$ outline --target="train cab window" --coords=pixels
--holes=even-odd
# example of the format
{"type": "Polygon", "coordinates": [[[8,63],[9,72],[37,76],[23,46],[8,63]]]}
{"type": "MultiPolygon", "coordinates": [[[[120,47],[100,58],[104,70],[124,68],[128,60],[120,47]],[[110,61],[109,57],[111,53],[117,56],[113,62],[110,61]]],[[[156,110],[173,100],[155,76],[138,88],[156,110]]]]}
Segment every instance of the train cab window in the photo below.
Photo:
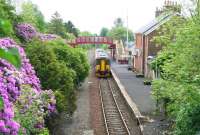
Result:
{"type": "Polygon", "coordinates": [[[106,63],[108,65],[110,65],[110,60],[108,59],[106,63]]]}
{"type": "Polygon", "coordinates": [[[100,63],[100,59],[97,59],[96,61],[96,65],[99,65],[100,63]]]}

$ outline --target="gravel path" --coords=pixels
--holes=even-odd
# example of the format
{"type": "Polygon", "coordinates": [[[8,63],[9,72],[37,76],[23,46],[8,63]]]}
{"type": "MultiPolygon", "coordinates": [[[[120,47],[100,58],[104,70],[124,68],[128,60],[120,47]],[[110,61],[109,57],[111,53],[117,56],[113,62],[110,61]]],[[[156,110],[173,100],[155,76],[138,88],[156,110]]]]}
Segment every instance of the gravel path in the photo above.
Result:
{"type": "MultiPolygon", "coordinates": [[[[54,124],[54,135],[93,135],[93,132],[91,124],[93,122],[91,122],[90,103],[90,88],[89,90],[90,84],[89,82],[90,78],[90,74],[88,78],[86,78],[86,79],[82,85],[77,91],[77,99],[76,106],[77,104],[77,109],[74,113],[72,117],[73,118],[66,118],[66,116],[62,115],[59,116],[59,118],[56,118],[55,123],[59,123],[58,124],[54,124]]],[[[88,58],[92,58],[91,53],[92,55],[91,50],[88,54],[88,58]]],[[[90,63],[92,63],[92,59],[90,59],[90,63]]]]}
{"type": "Polygon", "coordinates": [[[89,94],[89,89],[88,78],[87,78],[80,88],[77,91],[77,109],[74,113],[72,117],[73,118],[66,117],[66,115],[64,114],[59,114],[59,116],[53,120],[55,121],[51,123],[54,125],[52,125],[53,135],[94,135],[92,134],[91,125],[90,113],[89,94]]]}
{"type": "MultiPolygon", "coordinates": [[[[91,81],[92,73],[90,72],[89,76],[85,81],[82,86],[78,91],[77,102],[77,110],[74,112],[72,120],[65,129],[66,133],[66,135],[93,135],[94,133],[92,125],[91,125],[93,120],[91,120],[91,118],[92,114],[90,110],[91,108],[90,97],[91,99],[91,89],[90,91],[91,85],[91,81]]],[[[93,63],[94,59],[93,55],[94,55],[92,50],[88,51],[88,56],[91,67],[93,67],[93,63]]]]}
{"type": "Polygon", "coordinates": [[[87,133],[92,132],[90,123],[91,123],[90,117],[89,96],[89,90],[88,79],[86,79],[84,84],[82,86],[78,91],[77,109],[74,113],[73,116],[72,121],[68,123],[65,129],[65,134],[68,135],[83,135],[87,133]]]}
{"type": "Polygon", "coordinates": [[[77,110],[75,111],[71,120],[64,120],[64,118],[60,125],[59,123],[57,130],[58,129],[55,135],[104,135],[105,131],[103,120],[103,114],[102,116],[101,106],[98,88],[99,82],[98,78],[95,77],[93,69],[94,55],[94,50],[90,50],[92,51],[88,51],[88,57],[90,60],[90,64],[92,68],[88,77],[85,81],[82,86],[78,91],[77,99],[77,110]]]}

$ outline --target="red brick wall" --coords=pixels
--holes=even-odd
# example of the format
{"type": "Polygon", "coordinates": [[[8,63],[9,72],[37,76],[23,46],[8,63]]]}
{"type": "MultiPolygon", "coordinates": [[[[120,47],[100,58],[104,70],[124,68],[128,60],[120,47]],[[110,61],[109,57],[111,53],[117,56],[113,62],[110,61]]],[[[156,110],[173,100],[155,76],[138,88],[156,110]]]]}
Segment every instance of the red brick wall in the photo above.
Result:
{"type": "Polygon", "coordinates": [[[154,56],[162,49],[161,46],[157,46],[151,41],[153,38],[157,33],[158,32],[154,31],[153,32],[146,36],[145,36],[140,33],[136,33],[136,49],[139,49],[141,51],[140,56],[136,55],[134,58],[134,68],[135,68],[137,72],[144,74],[146,77],[147,72],[150,72],[146,70],[150,69],[147,66],[147,57],[150,56],[154,56]]]}
{"type": "Polygon", "coordinates": [[[136,49],[139,49],[141,51],[140,56],[137,55],[133,58],[135,59],[134,63],[135,61],[134,65],[135,67],[133,68],[135,68],[137,72],[141,73],[144,71],[142,70],[143,68],[142,64],[143,66],[143,35],[139,33],[136,33],[136,49]]]}

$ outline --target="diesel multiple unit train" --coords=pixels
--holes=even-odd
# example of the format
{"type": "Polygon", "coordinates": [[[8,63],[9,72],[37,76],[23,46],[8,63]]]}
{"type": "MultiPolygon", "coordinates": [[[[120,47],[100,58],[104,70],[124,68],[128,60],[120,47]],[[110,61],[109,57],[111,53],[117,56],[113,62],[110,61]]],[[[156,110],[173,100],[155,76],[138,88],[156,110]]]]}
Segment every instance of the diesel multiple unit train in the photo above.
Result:
{"type": "Polygon", "coordinates": [[[102,78],[106,78],[111,76],[111,71],[110,71],[111,69],[110,60],[108,55],[105,50],[101,49],[96,49],[95,54],[95,72],[96,76],[102,78]]]}

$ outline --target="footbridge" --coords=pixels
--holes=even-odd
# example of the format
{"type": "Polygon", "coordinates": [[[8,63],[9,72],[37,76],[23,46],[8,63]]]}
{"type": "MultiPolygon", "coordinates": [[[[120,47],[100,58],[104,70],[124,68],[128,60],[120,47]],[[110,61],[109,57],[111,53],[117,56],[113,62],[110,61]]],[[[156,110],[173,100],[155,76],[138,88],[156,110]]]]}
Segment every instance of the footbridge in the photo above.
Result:
{"type": "Polygon", "coordinates": [[[115,59],[115,55],[116,45],[114,42],[114,40],[110,37],[94,36],[82,36],[78,37],[74,40],[68,43],[69,44],[73,47],[75,47],[79,45],[86,44],[107,44],[109,49],[111,50],[111,54],[113,58],[114,59],[115,59]]]}

